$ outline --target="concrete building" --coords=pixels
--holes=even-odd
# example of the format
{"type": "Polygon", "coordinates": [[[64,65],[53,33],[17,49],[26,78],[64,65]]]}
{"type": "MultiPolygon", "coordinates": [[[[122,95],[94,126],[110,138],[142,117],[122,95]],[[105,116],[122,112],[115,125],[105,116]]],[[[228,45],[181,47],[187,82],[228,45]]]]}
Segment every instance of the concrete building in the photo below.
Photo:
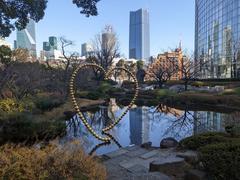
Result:
{"type": "Polygon", "coordinates": [[[240,0],[195,0],[195,60],[201,63],[202,78],[233,78],[240,77],[240,23],[240,0]]]}
{"type": "Polygon", "coordinates": [[[156,63],[164,69],[167,69],[171,67],[178,67],[178,69],[176,73],[175,73],[171,76],[171,80],[179,80],[183,78],[182,67],[183,62],[186,57],[184,56],[182,51],[181,46],[180,47],[175,49],[174,51],[167,52],[161,53],[163,54],[158,54],[157,59],[152,63],[156,63]]]}
{"type": "Polygon", "coordinates": [[[94,54],[94,51],[92,45],[88,43],[83,43],[81,46],[81,56],[85,56],[86,57],[90,56],[94,54]]]}
{"type": "Polygon", "coordinates": [[[132,58],[135,59],[148,61],[148,60],[150,57],[150,36],[149,17],[149,13],[148,11],[143,9],[139,9],[139,10],[130,12],[130,18],[129,41],[129,58],[132,59],[132,58]]]}
{"type": "Polygon", "coordinates": [[[28,24],[27,24],[26,28],[20,31],[17,30],[17,40],[15,46],[18,48],[28,49],[29,52],[32,57],[36,59],[37,55],[36,46],[36,39],[35,26],[35,22],[31,19],[30,19],[28,24]]]}

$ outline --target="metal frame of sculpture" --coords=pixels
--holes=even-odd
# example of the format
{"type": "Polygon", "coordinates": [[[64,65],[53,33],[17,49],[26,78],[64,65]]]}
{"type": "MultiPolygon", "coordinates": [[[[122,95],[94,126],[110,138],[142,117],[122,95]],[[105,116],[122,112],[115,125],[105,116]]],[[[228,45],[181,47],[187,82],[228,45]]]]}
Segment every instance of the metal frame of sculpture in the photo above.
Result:
{"type": "Polygon", "coordinates": [[[80,109],[78,105],[75,97],[74,86],[75,79],[78,73],[81,69],[85,69],[91,67],[96,68],[100,70],[104,73],[105,79],[105,80],[109,79],[114,71],[118,70],[122,70],[128,73],[129,73],[133,80],[135,85],[135,93],[133,98],[127,108],[120,116],[120,117],[108,126],[102,129],[102,133],[106,135],[109,134],[106,132],[114,128],[123,118],[131,108],[133,106],[136,99],[138,95],[139,89],[139,87],[138,82],[136,77],[133,73],[126,69],[122,67],[118,67],[110,69],[107,71],[105,71],[103,67],[97,64],[93,63],[86,63],[88,64],[83,64],[77,67],[72,74],[69,84],[70,95],[74,108],[85,126],[92,135],[96,138],[102,141],[106,142],[110,142],[110,141],[112,138],[108,136],[106,137],[101,136],[95,132],[95,130],[90,126],[80,109]]]}

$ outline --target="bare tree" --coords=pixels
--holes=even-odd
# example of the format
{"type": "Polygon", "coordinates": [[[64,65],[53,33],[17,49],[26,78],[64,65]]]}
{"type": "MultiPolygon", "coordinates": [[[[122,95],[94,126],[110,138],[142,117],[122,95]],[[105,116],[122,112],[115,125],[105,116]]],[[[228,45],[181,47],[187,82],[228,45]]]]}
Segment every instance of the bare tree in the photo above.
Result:
{"type": "Polygon", "coordinates": [[[158,59],[153,62],[152,65],[151,63],[147,69],[146,79],[149,80],[153,80],[157,82],[159,87],[161,88],[163,84],[170,80],[172,76],[176,73],[177,73],[178,69],[178,62],[176,58],[168,58],[164,61],[168,61],[164,63],[163,64],[162,59],[158,59]]]}
{"type": "Polygon", "coordinates": [[[112,66],[113,60],[114,58],[119,57],[119,44],[118,39],[116,34],[112,29],[111,27],[107,26],[106,26],[105,30],[101,33],[96,35],[94,40],[93,41],[93,47],[95,54],[95,63],[99,64],[100,65],[106,70],[110,67],[112,66]]]}
{"type": "Polygon", "coordinates": [[[194,60],[194,55],[190,55],[192,56],[184,56],[179,66],[180,66],[179,69],[181,73],[180,76],[181,76],[183,81],[184,81],[184,88],[186,92],[188,90],[188,86],[190,81],[196,79],[201,78],[202,73],[202,69],[203,65],[206,71],[207,69],[209,72],[208,64],[209,66],[209,61],[202,62],[197,60],[194,60]]]}

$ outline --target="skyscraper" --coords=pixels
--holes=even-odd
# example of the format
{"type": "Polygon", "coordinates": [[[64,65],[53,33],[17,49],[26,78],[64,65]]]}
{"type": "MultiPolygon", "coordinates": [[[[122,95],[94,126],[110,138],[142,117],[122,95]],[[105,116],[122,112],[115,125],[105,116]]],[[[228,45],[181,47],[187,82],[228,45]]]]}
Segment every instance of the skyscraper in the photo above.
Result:
{"type": "Polygon", "coordinates": [[[51,51],[52,50],[57,50],[58,48],[57,37],[51,36],[49,38],[49,43],[51,51]]]}
{"type": "Polygon", "coordinates": [[[36,41],[35,26],[35,22],[31,19],[30,18],[29,22],[24,30],[18,31],[17,32],[17,44],[16,42],[17,48],[21,48],[28,49],[31,56],[35,57],[37,56],[36,47],[36,41]]]}
{"type": "Polygon", "coordinates": [[[200,68],[202,76],[202,78],[233,78],[240,77],[240,61],[239,57],[240,53],[240,11],[240,0],[196,0],[195,3],[195,59],[202,64],[200,68]]]}
{"type": "Polygon", "coordinates": [[[129,40],[129,58],[132,58],[140,60],[145,60],[147,61],[150,57],[150,37],[149,18],[149,13],[148,11],[143,9],[139,9],[139,10],[130,12],[130,21],[129,40]]]}

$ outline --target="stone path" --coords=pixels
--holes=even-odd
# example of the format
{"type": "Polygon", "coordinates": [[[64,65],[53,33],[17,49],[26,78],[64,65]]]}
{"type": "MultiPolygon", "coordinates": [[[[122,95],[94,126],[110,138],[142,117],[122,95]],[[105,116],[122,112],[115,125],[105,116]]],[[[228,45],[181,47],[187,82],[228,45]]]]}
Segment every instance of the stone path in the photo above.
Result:
{"type": "Polygon", "coordinates": [[[184,179],[185,171],[191,167],[186,161],[192,161],[197,158],[197,154],[195,152],[191,151],[180,152],[173,148],[168,149],[152,148],[154,147],[148,148],[143,148],[139,146],[132,146],[130,147],[122,148],[118,150],[101,156],[103,163],[106,167],[108,175],[108,180],[165,180],[184,179]]]}

